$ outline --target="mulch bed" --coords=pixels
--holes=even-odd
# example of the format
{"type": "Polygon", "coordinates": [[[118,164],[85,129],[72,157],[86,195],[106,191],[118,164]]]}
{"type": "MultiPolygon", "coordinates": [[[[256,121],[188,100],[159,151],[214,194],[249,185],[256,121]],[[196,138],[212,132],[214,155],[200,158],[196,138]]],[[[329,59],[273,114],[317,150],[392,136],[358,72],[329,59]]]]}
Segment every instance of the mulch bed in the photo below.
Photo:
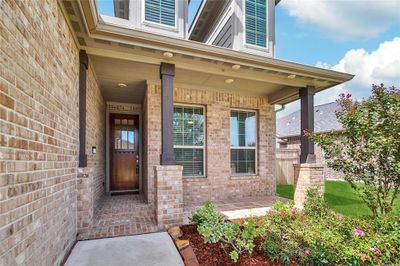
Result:
{"type": "Polygon", "coordinates": [[[281,265],[278,263],[276,263],[268,259],[263,251],[259,249],[261,240],[259,239],[255,241],[256,247],[253,252],[251,256],[245,253],[240,255],[239,262],[235,263],[230,259],[229,252],[230,250],[226,252],[221,247],[221,243],[209,244],[205,244],[203,238],[197,231],[196,225],[184,225],[180,227],[183,233],[182,239],[188,239],[200,265],[209,266],[236,265],[250,266],[261,265],[281,265]]]}

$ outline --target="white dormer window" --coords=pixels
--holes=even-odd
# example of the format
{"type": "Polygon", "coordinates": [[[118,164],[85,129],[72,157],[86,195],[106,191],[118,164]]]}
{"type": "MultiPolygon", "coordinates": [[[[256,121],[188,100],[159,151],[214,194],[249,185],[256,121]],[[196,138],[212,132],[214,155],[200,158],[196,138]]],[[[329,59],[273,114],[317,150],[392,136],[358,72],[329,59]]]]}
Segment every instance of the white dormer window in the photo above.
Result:
{"type": "Polygon", "coordinates": [[[168,26],[175,27],[175,14],[176,10],[175,5],[175,0],[145,0],[145,20],[149,22],[152,22],[168,26]]]}
{"type": "Polygon", "coordinates": [[[246,44],[253,45],[265,48],[267,41],[267,26],[266,17],[267,11],[266,0],[245,0],[245,36],[246,44]]]}

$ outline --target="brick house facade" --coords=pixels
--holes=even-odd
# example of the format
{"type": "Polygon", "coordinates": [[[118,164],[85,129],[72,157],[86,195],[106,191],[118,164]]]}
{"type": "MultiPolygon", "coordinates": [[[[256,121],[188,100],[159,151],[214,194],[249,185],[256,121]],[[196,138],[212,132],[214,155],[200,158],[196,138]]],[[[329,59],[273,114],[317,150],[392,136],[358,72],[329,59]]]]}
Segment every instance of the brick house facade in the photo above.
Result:
{"type": "MultiPolygon", "coordinates": [[[[276,59],[208,45],[172,36],[129,28],[126,21],[116,19],[112,23],[97,13],[93,1],[24,1],[0,0],[0,265],[60,265],[77,239],[81,239],[95,224],[99,206],[114,192],[134,192],[141,195],[134,200],[128,197],[128,203],[138,214],[131,219],[151,223],[150,230],[160,230],[183,221],[183,209],[187,204],[209,200],[230,200],[275,195],[275,104],[283,104],[299,98],[299,90],[320,91],[350,79],[351,75],[297,64],[276,59]],[[193,169],[202,163],[203,177],[185,177],[185,165],[163,164],[161,158],[174,141],[164,128],[173,126],[174,105],[199,106],[203,111],[203,162],[191,161],[193,169]],[[251,134],[256,136],[252,143],[233,144],[231,126],[232,110],[248,114],[251,134]],[[126,168],[137,180],[136,189],[114,189],[113,173],[126,168]],[[112,138],[118,118],[112,119],[112,114],[130,117],[122,130],[128,137],[112,138]],[[121,156],[135,152],[135,157],[120,161],[116,168],[112,151],[121,156]],[[247,158],[233,160],[232,150],[243,149],[247,158]],[[163,64],[174,70],[174,76],[169,72],[159,74],[163,64]],[[233,175],[233,168],[246,174],[233,175]],[[290,73],[296,73],[296,79],[287,79],[290,73]],[[82,63],[82,54],[87,55],[87,63],[82,63]],[[245,166],[240,168],[236,165],[245,161],[245,166]],[[82,163],[81,158],[86,158],[88,163],[82,163]],[[133,123],[136,127],[134,132],[130,127],[133,123]],[[135,141],[130,140],[131,133],[135,141]]],[[[142,223],[129,227],[129,234],[141,232],[142,223]]],[[[126,182],[126,176],[119,176],[121,183],[126,182]]],[[[248,135],[242,131],[236,135],[248,135]]]]}

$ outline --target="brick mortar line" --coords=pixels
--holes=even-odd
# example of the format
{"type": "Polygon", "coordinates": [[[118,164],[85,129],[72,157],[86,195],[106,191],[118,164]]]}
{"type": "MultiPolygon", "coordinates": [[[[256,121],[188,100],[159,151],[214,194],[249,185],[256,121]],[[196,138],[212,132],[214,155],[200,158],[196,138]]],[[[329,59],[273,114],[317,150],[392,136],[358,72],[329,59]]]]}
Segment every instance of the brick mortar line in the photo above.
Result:
{"type": "MultiPolygon", "coordinates": [[[[5,106],[1,106],[9,112],[11,112],[19,115],[20,116],[25,118],[28,122],[32,121],[37,123],[41,125],[42,127],[46,127],[50,128],[56,132],[60,133],[63,136],[69,136],[64,132],[45,124],[42,122],[38,120],[32,119],[32,117],[29,117],[15,110],[5,106]]],[[[39,101],[35,99],[29,95],[24,91],[20,89],[15,85],[0,77],[0,79],[4,80],[6,83],[10,84],[14,87],[20,92],[24,94],[44,108],[45,111],[53,115],[61,120],[65,120],[65,119],[54,112],[51,111],[47,108],[39,101]]],[[[15,123],[10,122],[7,118],[6,120],[2,119],[3,120],[9,123],[22,128],[25,128],[31,131],[35,132],[40,133],[46,136],[51,136],[49,135],[48,135],[43,132],[32,129],[28,127],[24,127],[15,123]]],[[[33,109],[33,107],[31,107],[20,101],[18,101],[9,94],[10,93],[0,92],[3,94],[13,99],[14,102],[28,108],[29,109],[33,109]]],[[[58,123],[57,121],[48,119],[48,121],[53,122],[56,124],[58,123]]],[[[68,119],[71,117],[67,117],[67,119],[74,121],[74,119],[68,119]]],[[[36,110],[35,110],[35,112],[40,112],[36,110]]],[[[6,117],[9,117],[8,113],[6,117]]],[[[61,110],[62,113],[62,109],[57,109],[61,110]]],[[[78,126],[75,128],[79,128],[78,126]]],[[[59,104],[63,105],[62,103],[59,104]]]]}

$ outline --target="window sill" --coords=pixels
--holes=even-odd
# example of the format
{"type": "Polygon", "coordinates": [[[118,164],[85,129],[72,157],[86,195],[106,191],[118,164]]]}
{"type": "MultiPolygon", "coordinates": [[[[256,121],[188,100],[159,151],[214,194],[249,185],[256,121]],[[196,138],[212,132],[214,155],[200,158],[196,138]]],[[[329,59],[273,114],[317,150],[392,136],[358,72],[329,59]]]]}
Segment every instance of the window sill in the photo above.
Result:
{"type": "Polygon", "coordinates": [[[231,174],[230,179],[235,180],[252,179],[259,179],[260,177],[259,175],[255,174],[240,174],[236,175],[232,175],[231,174]]]}
{"type": "Polygon", "coordinates": [[[196,176],[192,177],[184,176],[182,177],[183,181],[192,182],[199,182],[203,181],[208,180],[206,176],[196,176]]]}
{"type": "Polygon", "coordinates": [[[179,31],[179,30],[176,26],[172,26],[164,24],[151,21],[145,20],[141,22],[144,26],[151,27],[163,30],[167,30],[169,31],[178,33],[179,31]]]}

